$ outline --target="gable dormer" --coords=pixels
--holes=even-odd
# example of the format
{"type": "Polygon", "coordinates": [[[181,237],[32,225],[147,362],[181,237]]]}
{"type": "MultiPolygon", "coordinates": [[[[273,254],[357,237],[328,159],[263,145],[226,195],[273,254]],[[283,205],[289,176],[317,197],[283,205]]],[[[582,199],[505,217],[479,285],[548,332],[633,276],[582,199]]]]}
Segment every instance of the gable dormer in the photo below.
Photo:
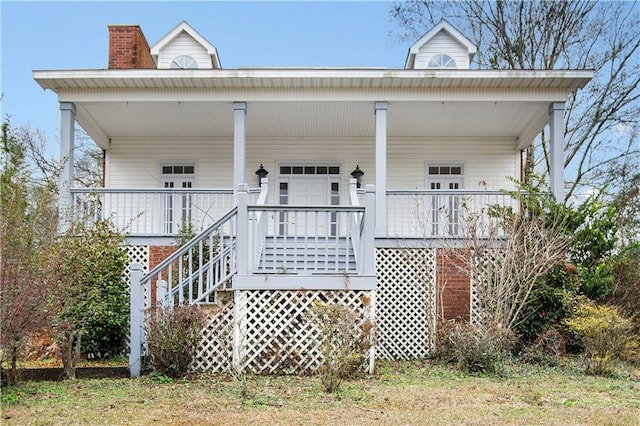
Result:
{"type": "Polygon", "coordinates": [[[187,23],[183,21],[166,35],[151,48],[151,54],[156,62],[158,69],[179,69],[183,68],[202,69],[222,69],[216,48],[187,23]]]}
{"type": "Polygon", "coordinates": [[[477,51],[476,46],[460,32],[445,20],[443,20],[423,36],[415,43],[410,47],[407,59],[405,65],[405,69],[438,69],[442,68],[465,69],[469,69],[471,60],[477,51]]]}

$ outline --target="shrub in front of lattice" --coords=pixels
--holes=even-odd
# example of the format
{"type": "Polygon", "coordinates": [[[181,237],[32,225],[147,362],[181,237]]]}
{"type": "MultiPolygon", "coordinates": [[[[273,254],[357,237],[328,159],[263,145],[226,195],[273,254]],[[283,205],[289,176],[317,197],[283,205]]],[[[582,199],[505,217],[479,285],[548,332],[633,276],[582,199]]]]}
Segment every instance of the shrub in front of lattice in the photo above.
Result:
{"type": "Polygon", "coordinates": [[[146,327],[149,363],[154,372],[174,378],[180,378],[186,376],[196,355],[202,331],[206,323],[206,315],[200,307],[188,305],[158,308],[151,315],[146,327]]]}
{"type": "Polygon", "coordinates": [[[509,357],[516,342],[515,336],[513,332],[499,325],[484,326],[467,323],[459,323],[447,322],[442,325],[438,335],[437,357],[455,365],[459,369],[468,373],[484,373],[495,374],[500,372],[501,363],[504,359],[509,357]]]}
{"type": "Polygon", "coordinates": [[[323,361],[318,370],[322,386],[326,392],[331,393],[339,390],[343,380],[363,375],[365,371],[366,353],[371,346],[372,323],[367,320],[361,321],[354,311],[343,305],[337,304],[326,304],[318,303],[311,308],[308,315],[310,320],[319,333],[319,340],[323,361]]]}

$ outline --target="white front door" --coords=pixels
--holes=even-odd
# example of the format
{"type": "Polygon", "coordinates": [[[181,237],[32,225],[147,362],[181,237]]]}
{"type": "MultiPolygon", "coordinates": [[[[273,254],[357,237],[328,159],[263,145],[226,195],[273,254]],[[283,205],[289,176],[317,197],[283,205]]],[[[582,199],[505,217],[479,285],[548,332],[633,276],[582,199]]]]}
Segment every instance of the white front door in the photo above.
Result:
{"type": "MultiPolygon", "coordinates": [[[[300,177],[291,181],[289,191],[289,204],[301,206],[311,206],[328,205],[329,198],[328,189],[328,180],[325,178],[300,177]]],[[[291,213],[289,217],[290,230],[296,233],[293,235],[306,236],[326,236],[330,220],[330,213],[320,212],[305,211],[291,213]]]]}
{"type": "MultiPolygon", "coordinates": [[[[279,166],[279,191],[278,195],[280,204],[300,206],[327,206],[340,204],[340,189],[341,185],[340,166],[336,164],[289,164],[279,166]]],[[[281,212],[278,218],[278,235],[301,236],[323,236],[336,235],[339,229],[337,213],[311,211],[281,212]]]]}

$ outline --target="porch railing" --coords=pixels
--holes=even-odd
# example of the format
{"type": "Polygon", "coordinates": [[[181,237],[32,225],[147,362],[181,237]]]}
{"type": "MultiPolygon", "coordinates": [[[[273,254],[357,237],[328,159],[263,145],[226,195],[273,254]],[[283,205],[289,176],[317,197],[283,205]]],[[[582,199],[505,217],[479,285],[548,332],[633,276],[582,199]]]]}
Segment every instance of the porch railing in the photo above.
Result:
{"type": "MultiPolygon", "coordinates": [[[[178,188],[121,189],[101,188],[81,189],[75,188],[71,190],[72,204],[72,221],[81,222],[89,226],[97,220],[108,219],[119,229],[125,230],[130,236],[175,236],[184,223],[190,223],[194,231],[198,232],[205,229],[230,210],[233,206],[233,190],[217,188],[206,189],[178,188]]],[[[258,190],[252,190],[252,197],[257,197],[258,190]]]]}
{"type": "Polygon", "coordinates": [[[293,272],[302,274],[343,272],[350,273],[357,273],[361,271],[361,262],[359,258],[365,208],[357,206],[332,206],[248,205],[250,229],[250,246],[256,254],[250,257],[249,273],[256,272],[284,273],[293,272]]]}
{"type": "Polygon", "coordinates": [[[510,207],[514,209],[519,209],[519,203],[506,193],[498,191],[437,190],[419,190],[393,190],[387,191],[387,224],[388,236],[394,238],[457,238],[464,237],[469,229],[471,219],[481,221],[486,225],[493,220],[489,214],[491,206],[510,207]]]}

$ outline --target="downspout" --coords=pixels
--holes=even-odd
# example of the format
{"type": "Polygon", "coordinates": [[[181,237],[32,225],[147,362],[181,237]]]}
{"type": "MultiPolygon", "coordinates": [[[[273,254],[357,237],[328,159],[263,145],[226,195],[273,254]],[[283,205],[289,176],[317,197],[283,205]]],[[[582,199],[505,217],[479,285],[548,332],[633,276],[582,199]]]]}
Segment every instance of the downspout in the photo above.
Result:
{"type": "Polygon", "coordinates": [[[106,151],[104,148],[102,151],[102,180],[101,184],[103,188],[105,186],[106,178],[106,151]]]}

